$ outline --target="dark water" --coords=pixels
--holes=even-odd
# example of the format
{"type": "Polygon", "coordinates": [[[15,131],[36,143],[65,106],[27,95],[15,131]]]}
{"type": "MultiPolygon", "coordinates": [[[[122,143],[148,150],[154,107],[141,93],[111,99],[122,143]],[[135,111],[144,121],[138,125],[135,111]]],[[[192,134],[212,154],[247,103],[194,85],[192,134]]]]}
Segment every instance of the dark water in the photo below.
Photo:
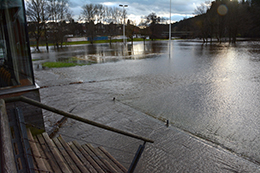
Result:
{"type": "MultiPolygon", "coordinates": [[[[190,41],[173,41],[170,57],[168,51],[168,42],[156,42],[136,43],[125,48],[120,44],[115,44],[111,46],[109,44],[77,46],[68,47],[65,51],[45,53],[41,54],[33,54],[33,58],[43,60],[34,62],[36,71],[40,69],[39,64],[47,59],[53,61],[60,59],[71,57],[77,57],[84,61],[95,61],[99,63],[88,66],[86,66],[58,69],[54,69],[50,72],[60,76],[52,80],[52,76],[45,80],[37,81],[42,85],[53,85],[53,83],[65,83],[68,81],[78,81],[87,82],[92,81],[99,82],[103,89],[112,94],[120,101],[134,108],[159,119],[169,119],[172,125],[182,129],[219,145],[238,154],[259,162],[260,160],[260,92],[259,88],[260,80],[260,42],[239,42],[235,45],[230,45],[225,43],[221,44],[204,45],[200,42],[190,41]]],[[[40,71],[36,72],[40,77],[40,71]]]]}

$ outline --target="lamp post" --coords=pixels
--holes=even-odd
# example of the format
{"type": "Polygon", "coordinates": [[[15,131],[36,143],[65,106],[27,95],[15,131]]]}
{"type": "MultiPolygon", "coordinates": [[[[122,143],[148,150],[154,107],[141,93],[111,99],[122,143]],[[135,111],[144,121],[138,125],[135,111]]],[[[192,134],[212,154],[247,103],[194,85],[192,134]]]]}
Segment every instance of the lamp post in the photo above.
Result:
{"type": "Polygon", "coordinates": [[[169,31],[169,42],[171,39],[171,0],[170,1],[170,18],[169,31]]]}
{"type": "Polygon", "coordinates": [[[169,58],[171,55],[171,0],[170,1],[170,18],[169,31],[169,58]]]}
{"type": "Polygon", "coordinates": [[[124,8],[129,6],[127,5],[123,5],[121,4],[118,6],[123,7],[124,23],[123,24],[123,42],[125,46],[125,12],[124,8]]]}

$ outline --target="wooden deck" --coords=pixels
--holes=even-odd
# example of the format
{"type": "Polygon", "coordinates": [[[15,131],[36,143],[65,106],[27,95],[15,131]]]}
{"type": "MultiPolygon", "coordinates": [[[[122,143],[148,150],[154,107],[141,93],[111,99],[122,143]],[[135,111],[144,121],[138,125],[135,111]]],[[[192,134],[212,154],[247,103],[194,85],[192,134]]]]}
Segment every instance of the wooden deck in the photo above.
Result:
{"type": "Polygon", "coordinates": [[[61,172],[65,172],[81,173],[79,172],[88,173],[124,173],[128,170],[123,166],[108,153],[103,147],[99,147],[95,148],[90,144],[80,145],[78,142],[74,141],[66,143],[62,137],[60,136],[51,140],[47,133],[43,133],[39,135],[33,137],[30,131],[31,130],[27,130],[29,142],[30,144],[34,161],[34,168],[36,172],[53,172],[57,173],[61,172]]]}
{"type": "Polygon", "coordinates": [[[55,108],[43,104],[34,100],[20,96],[18,97],[7,98],[4,100],[0,98],[0,154],[1,152],[0,159],[1,161],[0,172],[58,172],[69,172],[100,173],[116,173],[133,172],[140,157],[145,147],[145,143],[148,142],[153,143],[153,140],[101,124],[55,108]],[[35,123],[32,127],[30,123],[25,122],[21,108],[17,107],[9,111],[10,115],[8,116],[6,111],[5,102],[23,102],[62,115],[67,118],[71,118],[79,121],[88,124],[104,129],[130,137],[144,141],[143,145],[140,145],[133,161],[129,169],[129,171],[107,152],[104,148],[100,147],[95,148],[90,144],[80,145],[77,141],[67,142],[67,144],[61,136],[51,139],[47,133],[35,129],[35,123]],[[34,131],[41,134],[32,137],[31,131],[25,128],[30,126],[34,131]]]}

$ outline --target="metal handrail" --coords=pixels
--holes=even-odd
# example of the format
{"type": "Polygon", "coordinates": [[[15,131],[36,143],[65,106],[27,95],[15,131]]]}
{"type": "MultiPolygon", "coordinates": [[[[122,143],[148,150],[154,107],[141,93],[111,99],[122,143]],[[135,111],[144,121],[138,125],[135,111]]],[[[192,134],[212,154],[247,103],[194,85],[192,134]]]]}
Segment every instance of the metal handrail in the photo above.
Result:
{"type": "Polygon", "coordinates": [[[62,115],[62,116],[77,120],[78,121],[86,123],[100,128],[104,129],[120,134],[137,139],[141,140],[145,142],[154,143],[154,141],[150,139],[144,137],[131,133],[127,132],[99,123],[89,120],[85,118],[80,117],[76,115],[69,113],[66,112],[55,108],[41,103],[37,101],[33,100],[23,96],[18,96],[16,97],[4,98],[5,102],[15,102],[19,101],[24,102],[29,104],[46,110],[62,115]]]}

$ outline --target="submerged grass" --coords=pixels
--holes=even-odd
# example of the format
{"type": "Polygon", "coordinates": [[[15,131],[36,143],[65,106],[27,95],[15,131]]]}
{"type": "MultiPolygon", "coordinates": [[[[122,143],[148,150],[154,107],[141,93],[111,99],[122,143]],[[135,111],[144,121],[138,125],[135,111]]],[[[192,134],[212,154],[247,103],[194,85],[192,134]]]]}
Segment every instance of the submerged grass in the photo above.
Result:
{"type": "Polygon", "coordinates": [[[38,61],[42,59],[40,59],[32,59],[32,61],[38,61]]]}
{"type": "Polygon", "coordinates": [[[42,65],[43,67],[54,68],[70,67],[72,67],[78,65],[77,63],[73,63],[63,62],[44,62],[42,65]]]}
{"type": "Polygon", "coordinates": [[[84,61],[79,61],[77,60],[81,60],[76,57],[72,57],[68,58],[63,60],[65,61],[51,62],[46,62],[42,63],[43,68],[44,67],[51,68],[57,68],[68,67],[81,66],[94,64],[96,62],[84,61]]]}
{"type": "Polygon", "coordinates": [[[54,68],[70,67],[79,66],[90,65],[91,63],[82,64],[70,62],[45,62],[42,64],[43,67],[54,68]]]}

